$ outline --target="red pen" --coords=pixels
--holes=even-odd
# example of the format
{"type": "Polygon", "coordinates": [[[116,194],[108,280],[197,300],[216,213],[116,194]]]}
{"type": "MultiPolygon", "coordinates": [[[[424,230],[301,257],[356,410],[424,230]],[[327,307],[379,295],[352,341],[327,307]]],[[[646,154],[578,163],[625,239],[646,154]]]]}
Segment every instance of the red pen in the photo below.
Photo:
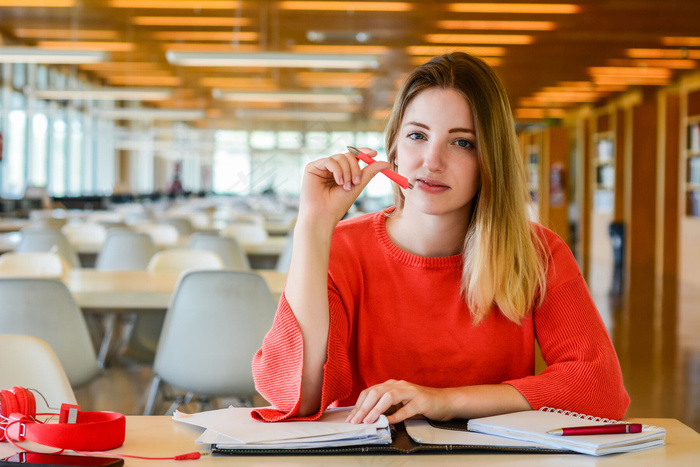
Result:
{"type": "MultiPolygon", "coordinates": [[[[407,178],[389,169],[385,169],[380,172],[403,188],[406,189],[413,189],[413,185],[409,182],[407,178]]],[[[355,148],[347,145],[347,149],[356,157],[368,164],[371,164],[375,162],[371,157],[355,148]]]]}
{"type": "Polygon", "coordinates": [[[636,423],[630,424],[614,424],[594,426],[569,427],[548,431],[547,434],[551,435],[566,436],[589,435],[614,434],[627,433],[638,433],[642,431],[642,424],[636,423]]]}

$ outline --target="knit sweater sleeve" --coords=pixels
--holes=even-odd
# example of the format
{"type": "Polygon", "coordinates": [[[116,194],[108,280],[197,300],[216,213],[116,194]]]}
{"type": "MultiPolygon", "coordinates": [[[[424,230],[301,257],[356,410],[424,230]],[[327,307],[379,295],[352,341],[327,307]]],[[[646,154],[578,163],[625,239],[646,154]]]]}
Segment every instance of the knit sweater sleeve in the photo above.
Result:
{"type": "Polygon", "coordinates": [[[575,262],[567,247],[564,256],[554,263],[556,271],[568,279],[547,290],[544,303],[534,313],[535,333],[547,367],[541,374],[504,382],[513,386],[521,392],[535,410],[545,406],[596,416],[618,419],[623,417],[630,401],[624,386],[620,365],[611,340],[575,262]]]}
{"type": "Polygon", "coordinates": [[[252,412],[253,418],[263,421],[317,420],[324,410],[334,402],[349,396],[351,389],[351,369],[347,353],[348,327],[347,316],[341,301],[337,295],[329,291],[330,325],[328,341],[327,360],[324,366],[324,374],[320,410],[314,414],[302,417],[298,415],[301,398],[301,387],[304,351],[302,334],[292,310],[283,295],[272,327],[264,339],[262,347],[256,354],[253,361],[253,374],[257,391],[275,408],[260,408],[252,412]]]}

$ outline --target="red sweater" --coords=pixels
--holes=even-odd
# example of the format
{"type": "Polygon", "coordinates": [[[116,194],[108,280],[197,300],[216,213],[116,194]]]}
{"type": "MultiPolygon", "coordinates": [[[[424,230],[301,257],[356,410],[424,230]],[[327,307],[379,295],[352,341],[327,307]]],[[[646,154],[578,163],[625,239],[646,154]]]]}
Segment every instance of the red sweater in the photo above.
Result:
{"type": "MultiPolygon", "coordinates": [[[[391,378],[436,388],[499,383],[510,384],[520,391],[534,409],[547,406],[608,418],[622,418],[629,404],[615,350],[568,246],[552,231],[540,228],[550,251],[547,289],[544,303],[518,325],[508,320],[496,308],[476,327],[460,291],[462,256],[424,257],[404,252],[392,243],[386,232],[384,215],[379,212],[341,222],[335,229],[331,246],[328,287],[330,314],[330,326],[321,402],[322,410],[331,405],[352,406],[363,389],[391,378]],[[535,342],[536,338],[548,367],[535,377],[535,342]]],[[[273,326],[253,360],[253,372],[258,392],[278,409],[258,409],[253,416],[269,421],[318,419],[321,412],[309,417],[298,417],[303,358],[303,340],[294,316],[283,295],[273,326]]]]}

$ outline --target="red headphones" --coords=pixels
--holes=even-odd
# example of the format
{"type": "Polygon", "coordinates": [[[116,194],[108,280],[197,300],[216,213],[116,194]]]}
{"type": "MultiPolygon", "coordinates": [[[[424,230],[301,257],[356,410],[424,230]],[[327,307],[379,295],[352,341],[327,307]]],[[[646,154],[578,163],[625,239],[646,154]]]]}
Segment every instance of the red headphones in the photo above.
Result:
{"type": "Polygon", "coordinates": [[[7,441],[26,452],[35,452],[16,445],[15,441],[29,440],[42,445],[58,448],[60,452],[67,449],[83,454],[156,460],[180,460],[199,459],[202,453],[197,451],[170,457],[155,457],[137,456],[120,453],[116,454],[101,452],[122,446],[125,440],[126,420],[124,415],[116,412],[81,412],[78,405],[62,404],[60,411],[58,424],[41,422],[36,419],[37,415],[56,415],[54,414],[37,414],[34,394],[30,390],[20,387],[14,387],[9,390],[0,390],[0,441],[7,441]]]}
{"type": "Polygon", "coordinates": [[[0,390],[0,440],[17,441],[29,440],[47,446],[78,451],[99,451],[117,448],[124,443],[126,424],[125,415],[113,412],[80,412],[78,405],[62,404],[59,417],[59,423],[44,423],[37,421],[35,396],[31,391],[20,387],[14,387],[9,390],[0,390]]]}

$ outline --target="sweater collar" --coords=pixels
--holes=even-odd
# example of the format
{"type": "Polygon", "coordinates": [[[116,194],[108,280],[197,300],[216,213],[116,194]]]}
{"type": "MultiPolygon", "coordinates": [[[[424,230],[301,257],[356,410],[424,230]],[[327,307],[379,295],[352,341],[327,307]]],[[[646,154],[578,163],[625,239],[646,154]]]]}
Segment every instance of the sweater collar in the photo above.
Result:
{"type": "Polygon", "coordinates": [[[462,254],[440,257],[426,257],[413,254],[403,251],[392,242],[388,235],[386,228],[386,221],[390,213],[394,212],[396,206],[393,206],[384,210],[376,212],[373,217],[373,222],[376,238],[382,248],[396,261],[418,269],[444,269],[457,267],[461,268],[462,264],[462,254]]]}

